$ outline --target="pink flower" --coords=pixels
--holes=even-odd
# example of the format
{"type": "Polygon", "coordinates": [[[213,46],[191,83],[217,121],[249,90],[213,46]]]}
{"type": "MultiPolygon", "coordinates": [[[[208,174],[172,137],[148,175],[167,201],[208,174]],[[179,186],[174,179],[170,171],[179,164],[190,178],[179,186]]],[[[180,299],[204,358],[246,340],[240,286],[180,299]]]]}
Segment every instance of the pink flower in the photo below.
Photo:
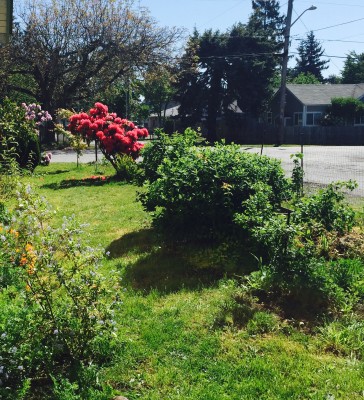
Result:
{"type": "Polygon", "coordinates": [[[148,136],[148,131],[144,128],[137,128],[134,123],[124,118],[118,117],[116,113],[109,113],[107,106],[97,101],[88,113],[83,112],[72,115],[69,119],[69,124],[68,128],[72,133],[81,135],[82,138],[88,141],[93,140],[98,140],[103,153],[112,157],[117,154],[130,154],[133,158],[137,158],[140,150],[143,146],[137,139],[148,136]]]}

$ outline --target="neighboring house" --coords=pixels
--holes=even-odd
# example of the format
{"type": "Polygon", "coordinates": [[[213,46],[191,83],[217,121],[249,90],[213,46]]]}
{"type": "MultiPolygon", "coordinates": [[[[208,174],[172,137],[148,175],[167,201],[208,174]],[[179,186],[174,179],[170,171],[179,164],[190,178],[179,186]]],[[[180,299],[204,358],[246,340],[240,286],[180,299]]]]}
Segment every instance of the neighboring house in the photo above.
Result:
{"type": "Polygon", "coordinates": [[[163,120],[166,119],[172,119],[178,116],[179,103],[173,102],[172,101],[166,105],[166,109],[162,110],[161,117],[162,117],[162,121],[161,122],[160,119],[157,113],[152,113],[148,118],[147,127],[149,131],[153,131],[156,127],[157,128],[161,127],[160,121],[163,126],[163,120]]]}
{"type": "MultiPolygon", "coordinates": [[[[325,114],[327,107],[330,105],[333,98],[353,98],[364,101],[364,83],[358,84],[287,84],[286,89],[285,126],[318,126],[320,120],[325,114]]],[[[274,96],[271,105],[271,113],[268,114],[267,122],[277,124],[279,119],[280,90],[278,90],[274,96]]],[[[364,125],[364,118],[359,121],[356,121],[356,125],[364,125]]]]}
{"type": "MultiPolygon", "coordinates": [[[[163,124],[163,120],[173,120],[178,126],[179,116],[179,110],[180,104],[176,102],[172,101],[166,105],[165,114],[164,116],[164,109],[162,112],[162,126],[163,124]]],[[[157,113],[153,113],[148,116],[147,126],[150,131],[152,131],[156,128],[160,127],[160,123],[159,118],[157,113]]],[[[238,106],[237,101],[233,101],[228,107],[228,111],[229,110],[233,112],[239,116],[243,116],[244,114],[238,106]]],[[[203,110],[199,121],[203,124],[207,117],[207,113],[206,110],[203,110]]],[[[217,120],[218,125],[223,123],[224,118],[220,116],[217,120]]]]}
{"type": "Polygon", "coordinates": [[[12,25],[13,0],[0,0],[0,44],[4,44],[8,42],[9,38],[10,33],[11,35],[12,25]]]}

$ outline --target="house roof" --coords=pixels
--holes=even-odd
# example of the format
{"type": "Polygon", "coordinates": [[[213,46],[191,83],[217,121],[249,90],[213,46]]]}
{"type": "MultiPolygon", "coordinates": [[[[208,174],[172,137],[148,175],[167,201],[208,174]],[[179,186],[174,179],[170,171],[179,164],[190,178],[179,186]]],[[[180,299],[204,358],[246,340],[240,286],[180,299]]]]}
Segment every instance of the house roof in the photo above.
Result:
{"type": "MultiPolygon", "coordinates": [[[[180,106],[180,104],[172,101],[168,103],[165,114],[165,117],[169,118],[178,115],[178,111],[180,106]]],[[[158,117],[158,115],[157,113],[153,113],[149,116],[152,117],[158,117]]],[[[164,111],[162,111],[162,115],[164,115],[164,111]]]]}
{"type": "Polygon", "coordinates": [[[304,105],[325,105],[330,104],[332,98],[341,97],[350,97],[358,99],[364,97],[364,83],[360,83],[358,84],[287,84],[287,91],[289,91],[304,105]]]}

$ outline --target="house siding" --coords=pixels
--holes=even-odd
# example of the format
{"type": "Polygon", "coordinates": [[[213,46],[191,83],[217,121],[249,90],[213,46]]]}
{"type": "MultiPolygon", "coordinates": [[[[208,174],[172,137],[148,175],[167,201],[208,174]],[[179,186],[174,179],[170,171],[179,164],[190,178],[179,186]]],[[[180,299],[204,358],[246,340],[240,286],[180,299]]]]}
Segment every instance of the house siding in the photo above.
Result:
{"type": "Polygon", "coordinates": [[[286,95],[285,117],[286,118],[290,118],[290,120],[286,120],[286,125],[289,126],[293,125],[293,120],[295,111],[296,112],[303,112],[303,104],[294,96],[289,92],[287,92],[286,95]]]}
{"type": "Polygon", "coordinates": [[[0,0],[0,43],[7,43],[9,34],[11,33],[12,17],[12,0],[0,0]]]}

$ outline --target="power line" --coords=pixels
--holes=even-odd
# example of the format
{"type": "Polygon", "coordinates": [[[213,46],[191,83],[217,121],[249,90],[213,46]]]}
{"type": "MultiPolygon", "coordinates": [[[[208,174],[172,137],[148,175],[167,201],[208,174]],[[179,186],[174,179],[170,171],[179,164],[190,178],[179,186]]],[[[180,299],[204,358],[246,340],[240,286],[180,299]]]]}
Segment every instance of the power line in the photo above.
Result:
{"type": "MultiPolygon", "coordinates": [[[[324,54],[321,56],[329,58],[334,58],[345,59],[348,57],[346,56],[342,56],[330,55],[324,54]]],[[[291,55],[299,55],[299,53],[297,52],[290,52],[291,55]]]]}
{"type": "Polygon", "coordinates": [[[341,3],[324,2],[320,1],[319,3],[318,1],[318,4],[329,5],[340,6],[353,7],[357,7],[364,8],[364,5],[355,4],[341,3]]]}
{"type": "MultiPolygon", "coordinates": [[[[317,39],[318,41],[327,42],[336,42],[351,43],[364,44],[364,41],[353,41],[337,39],[317,39]]],[[[294,40],[299,41],[305,40],[307,38],[294,38],[294,40]]]]}
{"type": "Polygon", "coordinates": [[[364,20],[364,18],[358,18],[360,19],[353,20],[338,24],[317,29],[313,30],[313,32],[315,32],[336,27],[352,23],[364,20]]]}

